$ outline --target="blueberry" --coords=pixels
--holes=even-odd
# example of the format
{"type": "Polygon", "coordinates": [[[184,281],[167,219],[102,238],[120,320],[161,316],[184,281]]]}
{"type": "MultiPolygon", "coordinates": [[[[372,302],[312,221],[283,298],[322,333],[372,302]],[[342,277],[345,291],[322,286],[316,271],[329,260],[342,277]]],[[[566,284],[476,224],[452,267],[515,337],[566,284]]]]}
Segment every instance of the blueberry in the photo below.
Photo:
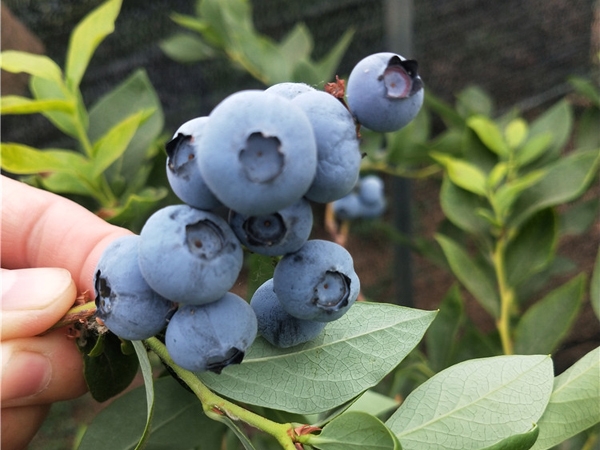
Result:
{"type": "Polygon", "coordinates": [[[208,117],[198,117],[183,124],[176,132],[173,137],[166,145],[167,158],[166,167],[167,178],[173,191],[184,203],[200,209],[211,210],[221,205],[219,201],[209,189],[200,173],[197,163],[197,140],[208,122],[208,117]]]}
{"type": "Polygon", "coordinates": [[[333,202],[332,205],[335,217],[341,220],[352,220],[361,217],[362,207],[363,206],[357,193],[353,191],[341,198],[333,202]]]}
{"type": "Polygon", "coordinates": [[[360,179],[358,186],[358,194],[362,202],[368,204],[373,204],[380,203],[384,195],[384,184],[382,179],[376,175],[369,175],[360,179]]]}
{"type": "Polygon", "coordinates": [[[230,211],[229,223],[232,229],[242,244],[255,253],[271,256],[279,256],[296,251],[306,242],[312,229],[313,219],[312,209],[309,202],[302,198],[293,204],[275,213],[255,216],[247,216],[234,211],[230,211]]]}
{"type": "Polygon", "coordinates": [[[305,196],[310,200],[321,203],[327,203],[338,199],[349,193],[357,182],[359,176],[361,157],[355,124],[351,114],[337,98],[323,91],[315,91],[302,94],[294,98],[293,102],[305,112],[311,123],[314,131],[317,145],[317,172],[314,180],[305,196]]]}
{"type": "Polygon", "coordinates": [[[292,82],[283,82],[272,85],[264,91],[270,93],[276,94],[286,98],[290,100],[303,93],[316,91],[316,89],[304,83],[292,82]]]}
{"type": "Polygon", "coordinates": [[[180,307],[170,320],[166,330],[165,343],[170,356],[179,366],[191,371],[211,371],[219,374],[227,365],[241,363],[247,350],[253,342],[257,333],[257,321],[254,311],[247,302],[235,294],[229,292],[215,302],[203,305],[185,305],[180,307]]]}
{"type": "Polygon", "coordinates": [[[273,279],[267,281],[256,290],[251,300],[250,305],[255,311],[258,323],[258,333],[270,343],[275,346],[282,348],[286,348],[305,343],[317,337],[325,327],[326,323],[299,319],[291,315],[284,310],[276,295],[273,290],[273,279]]]}
{"type": "Polygon", "coordinates": [[[360,291],[360,282],[354,270],[352,258],[348,251],[341,246],[333,242],[322,240],[309,240],[296,252],[285,255],[276,266],[273,277],[274,291],[286,311],[293,316],[301,319],[328,322],[342,317],[355,301],[360,291]]]}
{"type": "Polygon", "coordinates": [[[348,105],[358,122],[371,130],[379,132],[390,132],[398,130],[408,124],[418,113],[422,105],[424,96],[423,83],[418,73],[418,66],[416,61],[408,60],[397,54],[384,52],[370,55],[363,59],[353,68],[348,79],[346,93],[348,105]]]}
{"type": "Polygon", "coordinates": [[[303,111],[289,100],[279,95],[256,90],[245,90],[231,95],[218,104],[210,114],[209,121],[198,142],[199,149],[198,162],[200,170],[207,184],[221,202],[229,208],[245,215],[261,215],[270,214],[286,207],[300,199],[310,187],[316,173],[317,157],[316,145],[311,124],[303,111]]]}
{"type": "Polygon", "coordinates": [[[142,274],[151,287],[165,297],[177,302],[191,304],[201,304],[215,301],[224,295],[235,283],[243,264],[243,251],[241,245],[226,221],[213,213],[196,209],[186,205],[172,205],[155,212],[146,222],[140,233],[139,263],[142,274]]]}
{"type": "Polygon", "coordinates": [[[97,265],[94,280],[95,292],[96,314],[113,333],[126,340],[142,340],[153,336],[162,330],[166,325],[168,319],[175,309],[175,304],[167,300],[151,289],[142,276],[138,264],[138,248],[140,237],[135,235],[118,238],[106,247],[97,265]]]}

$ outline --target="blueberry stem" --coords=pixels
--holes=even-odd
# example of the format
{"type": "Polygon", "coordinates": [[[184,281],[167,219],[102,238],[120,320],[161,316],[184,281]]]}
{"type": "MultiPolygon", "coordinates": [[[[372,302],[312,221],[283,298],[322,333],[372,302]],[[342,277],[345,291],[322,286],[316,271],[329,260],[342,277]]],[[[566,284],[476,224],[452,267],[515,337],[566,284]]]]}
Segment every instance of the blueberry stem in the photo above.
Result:
{"type": "Polygon", "coordinates": [[[86,321],[94,315],[96,311],[96,306],[94,301],[90,301],[82,304],[77,304],[67,311],[63,317],[56,323],[42,334],[48,333],[49,331],[79,322],[80,323],[86,321]]]}
{"type": "Polygon", "coordinates": [[[296,443],[296,435],[293,425],[274,422],[225,399],[216,394],[200,381],[194,373],[178,366],[170,357],[164,344],[156,338],[150,338],[144,341],[146,347],[150,349],[167,365],[174,371],[177,375],[194,393],[202,403],[205,414],[213,420],[222,421],[224,417],[234,421],[242,421],[273,436],[280,444],[284,450],[297,450],[296,443]]]}

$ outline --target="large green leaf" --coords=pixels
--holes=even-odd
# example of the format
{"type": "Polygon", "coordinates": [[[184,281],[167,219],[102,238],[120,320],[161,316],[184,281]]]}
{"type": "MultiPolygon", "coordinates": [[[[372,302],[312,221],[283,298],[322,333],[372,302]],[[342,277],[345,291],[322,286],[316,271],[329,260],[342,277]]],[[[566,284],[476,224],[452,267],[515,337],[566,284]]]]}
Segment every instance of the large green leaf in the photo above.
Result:
{"type": "Polygon", "coordinates": [[[445,256],[453,272],[459,280],[465,287],[492,316],[497,317],[499,313],[499,298],[494,279],[478,264],[470,257],[466,250],[453,240],[441,234],[437,234],[436,239],[442,248],[445,256]]]}
{"type": "Polygon", "coordinates": [[[23,72],[31,75],[50,80],[64,88],[61,69],[55,62],[46,56],[13,50],[8,50],[0,53],[0,67],[4,70],[13,73],[19,73],[23,72]]]}
{"type": "Polygon", "coordinates": [[[189,33],[177,33],[161,41],[159,45],[162,51],[170,58],[180,63],[193,63],[214,57],[216,53],[213,48],[206,44],[199,38],[189,33]]]}
{"type": "Polygon", "coordinates": [[[553,390],[549,403],[543,415],[538,423],[540,430],[540,434],[532,450],[544,450],[552,447],[600,422],[600,347],[596,347],[582,358],[571,367],[555,379],[553,390]]]}
{"type": "Polygon", "coordinates": [[[349,411],[335,418],[324,427],[319,435],[310,438],[308,442],[312,446],[322,450],[401,450],[396,437],[378,418],[367,413],[355,411],[349,411]]]}
{"type": "Polygon", "coordinates": [[[122,0],[108,0],[91,12],[76,26],[71,35],[66,58],[65,73],[68,85],[73,92],[77,91],[82,78],[93,54],[96,49],[105,37],[114,31],[114,23],[120,11],[122,0]]]}
{"type": "MultiPolygon", "coordinates": [[[[74,96],[63,89],[62,85],[54,80],[50,80],[42,77],[32,76],[30,79],[30,90],[37,101],[51,101],[60,100],[74,103],[77,101],[74,96]]],[[[81,132],[80,126],[78,123],[76,112],[66,112],[58,110],[47,110],[42,111],[43,115],[55,125],[61,131],[71,137],[77,138],[81,132]]]]}
{"type": "Polygon", "coordinates": [[[144,383],[146,395],[146,407],[147,411],[146,420],[146,424],[136,449],[137,450],[144,448],[150,434],[151,425],[154,412],[154,401],[155,397],[154,392],[154,384],[152,368],[146,349],[141,341],[131,341],[132,344],[137,355],[144,383]]]}
{"type": "Polygon", "coordinates": [[[534,215],[522,226],[506,248],[505,267],[509,285],[514,287],[530,279],[532,275],[539,272],[546,267],[555,253],[558,237],[558,228],[556,214],[553,210],[548,208],[540,211],[534,215]]]}
{"type": "Polygon", "coordinates": [[[0,114],[29,114],[50,111],[59,111],[72,114],[75,110],[75,106],[73,101],[56,99],[40,100],[33,100],[25,97],[15,96],[4,96],[0,98],[0,114]]]}
{"type": "Polygon", "coordinates": [[[586,278],[583,273],[553,291],[529,308],[520,320],[515,330],[515,337],[514,348],[516,354],[527,354],[552,353],[557,347],[561,340],[565,338],[578,314],[583,298],[586,278]]]}
{"type": "Polygon", "coordinates": [[[440,192],[440,203],[442,210],[446,216],[454,225],[467,232],[475,235],[479,237],[486,236],[489,232],[490,224],[476,212],[483,209],[488,206],[487,201],[482,197],[459,187],[449,179],[446,175],[443,180],[440,192]]]}
{"type": "Polygon", "coordinates": [[[435,311],[424,311],[386,304],[358,302],[341,318],[328,324],[319,337],[305,344],[287,349],[277,349],[259,337],[250,349],[241,365],[227,367],[220,375],[209,373],[199,373],[200,379],[212,389],[226,396],[242,402],[293,412],[308,414],[326,411],[348,401],[376,384],[398,364],[418,343],[435,316],[435,311]]]}
{"type": "Polygon", "coordinates": [[[1,147],[2,153],[2,168],[7,171],[16,174],[30,174],[46,172],[57,172],[77,174],[83,175],[90,172],[91,166],[89,160],[79,153],[73,151],[62,149],[50,149],[40,150],[24,145],[16,143],[2,143],[1,147]]]}
{"type": "MultiPolygon", "coordinates": [[[[154,410],[149,436],[144,450],[188,450],[192,447],[196,450],[214,450],[220,448],[225,426],[206,417],[200,402],[194,395],[185,389],[173,377],[164,377],[154,381],[154,410]]],[[[98,414],[87,429],[79,447],[80,450],[132,450],[136,448],[147,420],[147,413],[144,404],[146,400],[146,389],[141,386],[117,399],[98,414]]]]}
{"type": "Polygon", "coordinates": [[[561,100],[545,112],[530,124],[529,135],[529,140],[537,136],[543,134],[551,133],[554,139],[544,154],[545,160],[551,160],[558,157],[570,138],[573,124],[573,114],[572,109],[567,100],[561,100]]]}
{"type": "Polygon", "coordinates": [[[514,217],[510,224],[517,228],[539,210],[571,201],[583,194],[596,175],[600,164],[600,152],[596,150],[575,152],[546,167],[547,171],[546,175],[533,186],[523,192],[514,205],[514,217]]]}
{"type": "Polygon", "coordinates": [[[505,159],[508,157],[509,149],[504,139],[500,128],[490,119],[484,116],[477,115],[469,118],[467,121],[467,125],[476,133],[479,138],[486,146],[488,148],[501,157],[505,159]]]}
{"type": "Polygon", "coordinates": [[[536,424],[532,429],[524,433],[514,435],[504,439],[497,443],[487,447],[481,450],[528,450],[533,446],[539,435],[539,428],[536,424]]]}
{"type": "Polygon", "coordinates": [[[155,110],[154,114],[145,120],[138,129],[131,140],[118,164],[111,166],[107,172],[111,181],[122,177],[130,184],[135,178],[155,147],[154,143],[162,131],[164,124],[164,117],[159,99],[145,71],[141,69],[134,73],[123,82],[100,99],[90,110],[90,116],[89,137],[92,142],[97,141],[119,123],[132,115],[144,110],[155,110]]]}
{"type": "Polygon", "coordinates": [[[527,433],[542,415],[552,393],[553,371],[551,358],[543,355],[530,356],[502,356],[472,360],[457,364],[435,375],[412,392],[386,423],[397,435],[404,449],[431,450],[440,448],[461,450],[480,449],[517,434],[527,433]]]}

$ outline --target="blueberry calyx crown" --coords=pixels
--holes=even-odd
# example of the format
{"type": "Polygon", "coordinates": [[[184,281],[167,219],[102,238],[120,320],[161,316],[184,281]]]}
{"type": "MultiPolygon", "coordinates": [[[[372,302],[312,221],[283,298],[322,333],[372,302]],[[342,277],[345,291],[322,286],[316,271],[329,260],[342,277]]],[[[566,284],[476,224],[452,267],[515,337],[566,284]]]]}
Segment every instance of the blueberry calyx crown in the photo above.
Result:
{"type": "Polygon", "coordinates": [[[270,182],[277,178],[282,172],[284,167],[284,157],[280,150],[281,144],[280,140],[274,136],[266,136],[260,132],[254,132],[247,137],[245,148],[241,149],[238,156],[244,173],[250,182],[261,184],[270,182]]]}
{"type": "Polygon", "coordinates": [[[177,172],[185,164],[190,160],[194,158],[193,152],[191,152],[181,161],[179,155],[183,147],[191,144],[192,136],[179,133],[164,146],[168,157],[167,164],[170,171],[177,172]]]}
{"type": "Polygon", "coordinates": [[[215,373],[220,374],[224,368],[230,365],[235,364],[240,364],[245,356],[245,352],[235,347],[231,347],[228,351],[223,357],[219,356],[216,356],[208,358],[206,366],[207,370],[215,373]]]}
{"type": "Polygon", "coordinates": [[[271,246],[280,242],[287,233],[287,228],[284,221],[279,213],[274,213],[274,214],[263,216],[252,216],[246,219],[243,224],[243,229],[246,234],[246,238],[251,245],[271,246]]]}
{"type": "Polygon", "coordinates": [[[418,64],[416,60],[403,60],[395,54],[390,59],[383,73],[378,79],[383,81],[386,87],[387,96],[391,98],[396,98],[400,99],[410,97],[414,95],[423,88],[423,83],[421,79],[418,75],[418,64]]]}
{"type": "Polygon", "coordinates": [[[324,275],[314,287],[314,294],[311,302],[318,307],[330,313],[336,312],[348,305],[350,293],[350,285],[351,281],[349,277],[342,273],[335,271],[326,271],[324,275]]]}

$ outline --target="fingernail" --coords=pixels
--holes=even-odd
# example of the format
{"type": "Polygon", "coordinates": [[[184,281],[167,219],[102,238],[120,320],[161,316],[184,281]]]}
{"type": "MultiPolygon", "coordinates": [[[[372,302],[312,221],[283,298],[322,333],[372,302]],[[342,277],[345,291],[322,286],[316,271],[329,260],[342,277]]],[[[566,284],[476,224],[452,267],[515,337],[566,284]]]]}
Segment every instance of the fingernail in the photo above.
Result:
{"type": "Polygon", "coordinates": [[[9,360],[4,366],[2,378],[1,395],[3,401],[28,397],[38,394],[47,388],[50,382],[52,375],[52,366],[48,358],[43,354],[25,351],[20,351],[10,356],[9,360]]]}
{"type": "Polygon", "coordinates": [[[70,273],[67,270],[59,268],[35,268],[31,269],[2,270],[1,274],[2,280],[2,309],[6,311],[23,310],[33,310],[44,309],[62,295],[66,290],[70,288],[72,282],[70,273]]]}

